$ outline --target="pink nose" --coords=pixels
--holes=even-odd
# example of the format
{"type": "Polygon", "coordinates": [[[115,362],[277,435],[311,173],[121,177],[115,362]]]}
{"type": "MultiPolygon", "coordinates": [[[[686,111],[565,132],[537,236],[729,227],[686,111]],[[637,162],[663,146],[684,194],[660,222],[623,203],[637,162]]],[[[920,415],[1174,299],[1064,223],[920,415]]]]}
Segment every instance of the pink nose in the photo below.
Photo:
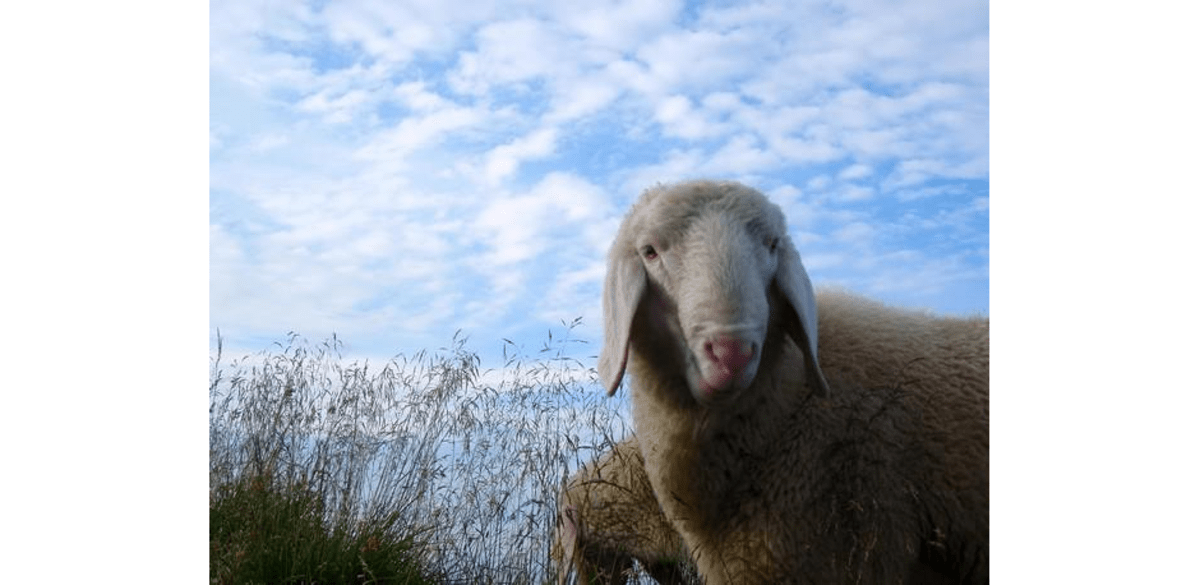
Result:
{"type": "Polygon", "coordinates": [[[755,347],[752,342],[729,336],[719,336],[709,340],[705,344],[706,357],[719,366],[721,370],[731,373],[736,373],[746,366],[754,357],[755,347]]]}

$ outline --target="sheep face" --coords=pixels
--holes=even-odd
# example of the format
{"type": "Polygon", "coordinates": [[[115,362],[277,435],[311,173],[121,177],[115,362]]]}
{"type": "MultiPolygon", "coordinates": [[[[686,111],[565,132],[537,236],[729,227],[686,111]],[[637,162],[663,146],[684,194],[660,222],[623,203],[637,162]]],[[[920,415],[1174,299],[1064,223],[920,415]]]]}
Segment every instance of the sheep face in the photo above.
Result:
{"type": "Polygon", "coordinates": [[[701,405],[732,397],[752,384],[761,363],[768,331],[776,319],[804,351],[818,393],[827,388],[817,366],[815,339],[816,316],[811,284],[788,237],[783,213],[758,192],[735,183],[692,182],[648,191],[626,216],[610,253],[605,295],[606,339],[599,370],[611,393],[616,390],[625,366],[631,336],[659,361],[668,362],[685,377],[693,399],[701,405]]]}
{"type": "Polygon", "coordinates": [[[639,234],[636,245],[648,282],[647,307],[656,308],[646,316],[662,332],[664,325],[677,334],[654,336],[676,345],[674,352],[683,364],[689,387],[695,399],[702,403],[748,387],[756,375],[766,334],[770,310],[768,295],[777,265],[779,231],[760,224],[742,225],[730,224],[722,214],[710,211],[687,223],[678,234],[662,235],[652,229],[639,234]]]}

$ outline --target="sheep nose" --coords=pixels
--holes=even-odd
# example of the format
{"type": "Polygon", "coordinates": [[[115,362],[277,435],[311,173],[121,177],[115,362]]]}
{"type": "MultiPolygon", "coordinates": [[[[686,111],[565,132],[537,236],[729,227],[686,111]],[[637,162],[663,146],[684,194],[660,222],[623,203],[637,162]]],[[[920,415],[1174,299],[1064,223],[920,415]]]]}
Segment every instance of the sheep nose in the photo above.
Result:
{"type": "Polygon", "coordinates": [[[718,336],[705,342],[706,357],[725,371],[732,373],[739,372],[753,359],[755,352],[755,343],[730,336],[718,336]]]}

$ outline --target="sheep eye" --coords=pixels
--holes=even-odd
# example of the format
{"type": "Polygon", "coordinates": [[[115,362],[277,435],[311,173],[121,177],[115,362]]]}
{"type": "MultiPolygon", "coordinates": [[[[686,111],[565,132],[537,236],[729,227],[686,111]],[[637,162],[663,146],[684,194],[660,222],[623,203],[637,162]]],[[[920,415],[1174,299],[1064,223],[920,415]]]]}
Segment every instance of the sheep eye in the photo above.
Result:
{"type": "Polygon", "coordinates": [[[779,242],[779,238],[774,238],[769,241],[768,246],[771,253],[775,253],[777,249],[779,242]]]}
{"type": "Polygon", "coordinates": [[[641,252],[643,257],[648,260],[652,260],[658,258],[658,253],[653,246],[647,245],[642,248],[641,252]]]}

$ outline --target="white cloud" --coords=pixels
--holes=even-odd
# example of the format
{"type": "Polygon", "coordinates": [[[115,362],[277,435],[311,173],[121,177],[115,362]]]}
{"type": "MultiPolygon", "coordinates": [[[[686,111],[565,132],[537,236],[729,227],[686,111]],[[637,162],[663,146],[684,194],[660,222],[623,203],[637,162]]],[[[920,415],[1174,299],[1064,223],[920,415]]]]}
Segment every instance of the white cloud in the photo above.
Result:
{"type": "Polygon", "coordinates": [[[611,204],[601,190],[586,180],[572,174],[555,172],[547,176],[524,195],[497,198],[480,213],[475,225],[485,236],[490,251],[483,257],[486,265],[504,267],[529,260],[540,254],[555,249],[556,238],[564,234],[579,235],[581,229],[586,231],[611,214],[611,204]]]}
{"type": "Polygon", "coordinates": [[[729,117],[750,127],[761,136],[771,150],[793,164],[804,164],[821,163],[835,160],[843,155],[835,138],[823,121],[823,114],[820,108],[813,106],[788,106],[780,108],[764,107],[755,107],[739,102],[729,117]]]}
{"type": "Polygon", "coordinates": [[[216,124],[210,125],[209,136],[209,145],[210,151],[218,150],[225,146],[224,136],[228,134],[229,130],[227,126],[218,123],[216,124]]]}
{"type": "Polygon", "coordinates": [[[328,123],[342,123],[349,122],[359,115],[373,100],[369,93],[360,89],[352,89],[332,97],[329,92],[322,91],[307,97],[297,104],[298,109],[305,112],[323,114],[328,123]]]}
{"type": "Polygon", "coordinates": [[[772,150],[778,153],[792,163],[803,164],[822,163],[836,160],[842,156],[842,152],[835,146],[821,139],[811,140],[801,138],[781,137],[774,137],[766,139],[772,150]]]}
{"type": "Polygon", "coordinates": [[[831,178],[826,175],[819,175],[810,179],[806,186],[808,190],[819,191],[826,189],[832,182],[831,178]]]}
{"type": "Polygon", "coordinates": [[[608,106],[621,95],[621,87],[605,73],[601,72],[590,76],[576,78],[557,85],[551,101],[550,110],[545,119],[550,123],[562,123],[594,113],[608,106]]]}
{"type": "Polygon", "coordinates": [[[954,283],[973,280],[987,280],[987,266],[978,266],[962,257],[952,257],[931,259],[913,251],[902,251],[883,256],[877,267],[869,277],[865,279],[860,287],[874,294],[892,295],[910,298],[921,295],[933,295],[954,283]]]}
{"type": "Polygon", "coordinates": [[[838,178],[842,180],[854,180],[863,179],[872,175],[874,170],[868,165],[859,163],[850,165],[842,169],[838,174],[838,178]]]}
{"type": "Polygon", "coordinates": [[[648,68],[642,63],[632,59],[622,58],[603,65],[604,72],[607,76],[622,87],[634,92],[641,96],[652,96],[655,100],[662,97],[661,87],[651,74],[648,68]]]}
{"type": "Polygon", "coordinates": [[[541,321],[552,324],[571,320],[577,317],[582,317],[583,327],[580,333],[587,335],[593,339],[598,339],[602,334],[602,320],[601,305],[595,301],[601,293],[601,286],[607,269],[603,255],[596,257],[589,262],[581,263],[578,268],[568,270],[554,275],[552,284],[547,288],[536,310],[541,321]]]}
{"type": "Polygon", "coordinates": [[[731,80],[744,77],[754,70],[754,63],[770,50],[770,43],[764,43],[750,31],[738,31],[726,33],[702,30],[698,31],[676,31],[662,35],[639,50],[636,54],[642,62],[646,63],[656,86],[653,94],[660,95],[670,93],[669,89],[692,91],[701,91],[711,88],[727,87],[731,80]]]}
{"type": "Polygon", "coordinates": [[[835,231],[833,235],[834,239],[841,243],[856,247],[861,247],[869,245],[872,241],[876,233],[876,229],[867,223],[859,222],[855,222],[844,226],[835,231]]]}
{"type": "Polygon", "coordinates": [[[686,150],[671,150],[666,153],[659,162],[642,166],[626,171],[622,185],[622,192],[626,194],[639,194],[645,189],[660,183],[669,183],[691,178],[712,176],[704,164],[708,160],[699,149],[690,149],[686,150]]]}
{"type": "Polygon", "coordinates": [[[553,79],[572,70],[574,62],[564,58],[563,51],[569,53],[577,49],[574,40],[562,34],[545,21],[532,18],[522,18],[484,25],[475,35],[477,50],[460,54],[456,70],[450,76],[450,82],[458,91],[483,94],[491,90],[492,84],[511,84],[545,77],[553,79]]]}
{"type": "Polygon", "coordinates": [[[487,154],[484,171],[485,180],[491,185],[495,185],[514,174],[522,161],[533,160],[548,157],[554,153],[558,135],[557,129],[551,128],[541,128],[525,136],[516,139],[493,149],[487,154]]]}
{"type": "Polygon", "coordinates": [[[790,184],[785,184],[774,188],[766,190],[765,193],[777,204],[782,208],[786,210],[791,205],[797,203],[804,195],[801,190],[790,184]]]}
{"type": "Polygon", "coordinates": [[[426,83],[422,81],[410,81],[396,86],[393,91],[395,99],[412,111],[423,112],[442,110],[452,107],[452,103],[436,93],[429,90],[426,83]]]}
{"type": "Polygon", "coordinates": [[[260,135],[248,146],[249,150],[256,152],[263,152],[283,147],[291,141],[287,135],[276,133],[269,133],[271,134],[260,135]]]}
{"type": "Polygon", "coordinates": [[[988,164],[986,156],[976,156],[964,161],[950,161],[939,158],[920,158],[903,160],[897,164],[895,169],[883,182],[884,188],[888,190],[920,184],[932,178],[951,178],[974,179],[985,177],[988,171],[988,164]]]}
{"type": "Polygon", "coordinates": [[[319,185],[329,191],[259,197],[264,209],[270,213],[275,225],[250,240],[218,225],[213,229],[212,242],[214,323],[225,328],[248,326],[258,331],[276,334],[299,329],[307,335],[323,336],[335,331],[346,338],[355,336],[427,339],[456,309],[445,301],[461,294],[461,270],[456,270],[453,259],[459,253],[463,231],[457,221],[445,221],[410,207],[411,203],[376,194],[368,184],[319,185]]]}
{"type": "Polygon", "coordinates": [[[717,91],[719,92],[710,93],[705,96],[702,101],[705,108],[714,112],[732,112],[742,110],[745,105],[737,93],[726,91],[717,91]]]}
{"type": "Polygon", "coordinates": [[[716,175],[743,175],[764,171],[777,166],[781,158],[771,150],[762,148],[760,143],[754,136],[747,134],[742,134],[732,138],[711,156],[710,160],[705,166],[708,173],[716,175]]]}
{"type": "Polygon", "coordinates": [[[875,196],[875,190],[873,187],[856,184],[848,184],[838,189],[832,196],[839,202],[858,202],[870,199],[875,196]]]}
{"type": "Polygon", "coordinates": [[[514,311],[531,312],[552,323],[591,313],[585,295],[594,295],[599,282],[598,265],[602,266],[604,255],[620,217],[606,193],[590,182],[571,173],[550,173],[526,192],[496,198],[478,214],[471,229],[480,239],[482,250],[468,264],[486,280],[486,297],[466,307],[469,322],[494,324],[514,311]]]}
{"type": "MultiPolygon", "coordinates": [[[[238,84],[241,90],[252,92],[257,97],[267,97],[274,88],[285,87],[292,88],[309,86],[315,77],[311,69],[311,58],[269,48],[261,31],[271,31],[270,38],[285,40],[304,40],[312,34],[316,16],[305,6],[289,2],[267,2],[243,3],[227,0],[218,0],[212,4],[210,11],[210,68],[216,80],[230,80],[238,84]]],[[[214,90],[222,89],[219,81],[214,81],[214,90]]],[[[214,114],[223,111],[214,108],[214,114]]]]}
{"type": "Polygon", "coordinates": [[[847,132],[839,139],[842,145],[857,158],[872,161],[884,160],[899,155],[906,155],[910,153],[916,148],[916,144],[909,139],[901,128],[892,126],[887,126],[880,129],[861,129],[857,131],[847,132]]]}
{"type": "Polygon", "coordinates": [[[728,127],[715,121],[708,119],[708,113],[693,107],[690,99],[682,95],[673,95],[659,102],[655,109],[655,119],[661,124],[666,135],[676,137],[693,140],[718,136],[728,131],[728,127]]]}
{"type": "Polygon", "coordinates": [[[454,47],[458,36],[474,22],[485,21],[490,18],[490,4],[485,2],[457,2],[453,4],[423,0],[400,3],[375,0],[360,2],[337,2],[326,5],[321,15],[330,40],[348,49],[356,49],[393,67],[403,66],[422,53],[439,54],[454,47]]]}
{"type": "Polygon", "coordinates": [[[592,2],[582,5],[571,3],[554,3],[556,14],[568,28],[583,35],[591,44],[618,52],[624,52],[635,48],[651,36],[672,26],[683,3],[678,0],[617,0],[592,2]]]}
{"type": "Polygon", "coordinates": [[[898,200],[907,202],[939,196],[946,195],[951,195],[958,196],[967,194],[967,188],[961,184],[954,185],[944,185],[933,187],[926,187],[914,189],[903,189],[895,192],[894,195],[898,200]]]}
{"type": "Polygon", "coordinates": [[[419,149],[436,145],[444,138],[452,133],[478,126],[487,121],[489,113],[478,108],[453,105],[441,109],[422,112],[417,116],[405,118],[396,126],[379,132],[358,152],[361,156],[374,159],[401,158],[419,149]]]}

